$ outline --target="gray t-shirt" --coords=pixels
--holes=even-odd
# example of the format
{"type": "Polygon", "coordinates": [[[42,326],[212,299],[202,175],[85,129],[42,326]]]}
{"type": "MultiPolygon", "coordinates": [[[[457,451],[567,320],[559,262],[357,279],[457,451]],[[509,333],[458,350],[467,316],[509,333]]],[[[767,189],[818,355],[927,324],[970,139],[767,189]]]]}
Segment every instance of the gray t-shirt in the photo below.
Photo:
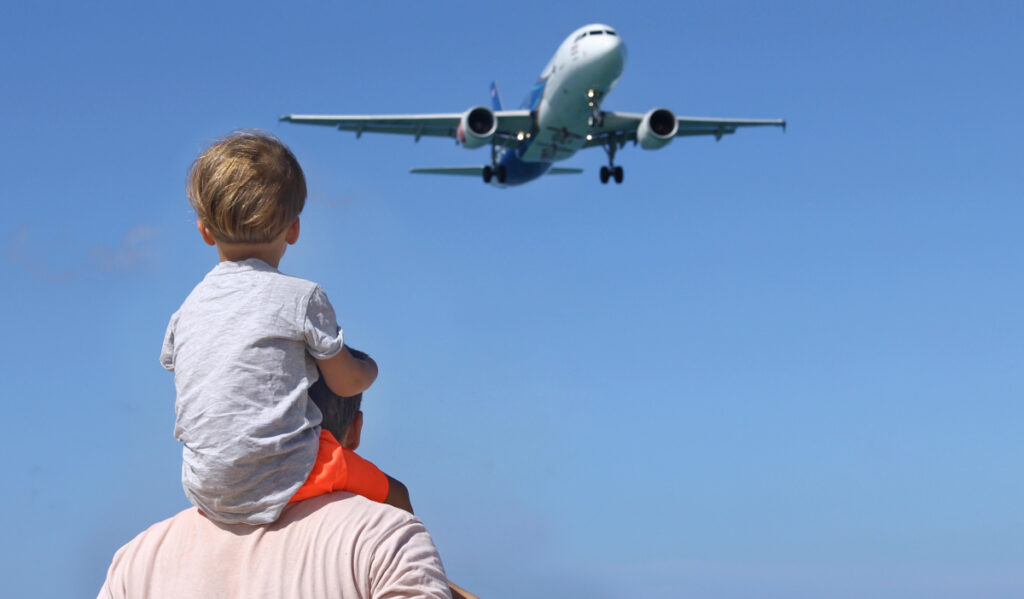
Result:
{"type": "Polygon", "coordinates": [[[319,378],[315,360],[329,358],[343,349],[343,335],[332,307],[322,289],[313,282],[285,275],[257,258],[238,262],[220,262],[193,290],[168,324],[160,359],[163,366],[173,372],[177,392],[175,437],[183,443],[182,483],[187,497],[210,517],[226,523],[264,524],[274,521],[306,479],[317,457],[321,414],[307,395],[307,388],[319,378]]]}

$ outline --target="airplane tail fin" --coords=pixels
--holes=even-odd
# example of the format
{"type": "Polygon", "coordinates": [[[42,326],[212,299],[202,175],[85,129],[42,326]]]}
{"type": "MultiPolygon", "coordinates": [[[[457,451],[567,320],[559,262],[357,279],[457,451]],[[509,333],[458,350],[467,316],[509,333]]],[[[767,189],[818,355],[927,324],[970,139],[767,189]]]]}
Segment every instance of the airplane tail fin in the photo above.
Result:
{"type": "Polygon", "coordinates": [[[504,110],[499,91],[496,82],[492,81],[490,90],[490,94],[492,102],[492,106],[494,110],[499,111],[504,110]]]}

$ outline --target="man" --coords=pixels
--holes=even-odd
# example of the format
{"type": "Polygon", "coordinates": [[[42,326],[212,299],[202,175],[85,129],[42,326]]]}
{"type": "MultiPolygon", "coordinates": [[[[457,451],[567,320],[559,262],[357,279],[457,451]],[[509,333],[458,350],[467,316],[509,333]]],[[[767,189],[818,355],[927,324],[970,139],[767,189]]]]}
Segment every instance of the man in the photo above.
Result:
{"type": "MultiPolygon", "coordinates": [[[[98,599],[210,597],[267,598],[293,597],[316,598],[338,597],[368,599],[399,597],[447,598],[452,597],[438,552],[423,524],[410,513],[345,492],[335,492],[288,505],[279,520],[268,525],[222,524],[206,518],[194,506],[144,531],[116,553],[98,599]]],[[[323,385],[310,388],[310,395],[324,414],[323,424],[348,448],[357,449],[362,429],[361,397],[337,398],[323,385]]],[[[452,586],[457,598],[462,589],[452,586]]]]}

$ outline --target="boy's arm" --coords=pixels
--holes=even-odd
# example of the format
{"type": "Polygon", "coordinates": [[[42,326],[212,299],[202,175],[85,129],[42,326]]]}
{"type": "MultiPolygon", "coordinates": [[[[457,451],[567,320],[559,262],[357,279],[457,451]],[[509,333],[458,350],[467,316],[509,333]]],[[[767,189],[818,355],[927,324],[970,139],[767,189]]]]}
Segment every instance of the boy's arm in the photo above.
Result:
{"type": "Polygon", "coordinates": [[[365,391],[375,380],[378,374],[378,368],[376,362],[365,353],[343,346],[342,350],[330,358],[317,360],[321,373],[331,391],[340,397],[349,397],[365,391]]]}

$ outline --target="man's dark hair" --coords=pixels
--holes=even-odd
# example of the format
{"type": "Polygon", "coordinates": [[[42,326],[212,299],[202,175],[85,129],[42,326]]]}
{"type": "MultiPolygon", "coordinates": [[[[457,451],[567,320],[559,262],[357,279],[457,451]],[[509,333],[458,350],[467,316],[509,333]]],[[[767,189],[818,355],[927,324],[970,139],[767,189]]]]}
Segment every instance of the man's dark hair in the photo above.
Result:
{"type": "Polygon", "coordinates": [[[362,393],[349,397],[341,397],[331,392],[322,375],[308,390],[309,397],[315,403],[322,413],[323,417],[321,426],[331,432],[339,442],[343,443],[347,431],[360,409],[362,393]]]}

